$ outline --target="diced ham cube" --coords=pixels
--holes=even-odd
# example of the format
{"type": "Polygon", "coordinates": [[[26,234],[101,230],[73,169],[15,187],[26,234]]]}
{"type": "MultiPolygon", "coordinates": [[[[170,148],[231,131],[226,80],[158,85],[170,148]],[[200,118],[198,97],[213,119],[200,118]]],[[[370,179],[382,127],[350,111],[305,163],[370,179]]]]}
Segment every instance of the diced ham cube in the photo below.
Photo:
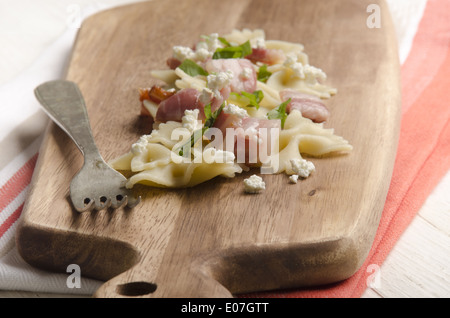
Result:
{"type": "MultiPolygon", "coordinates": [[[[205,120],[204,108],[206,104],[202,102],[200,97],[201,93],[197,90],[193,88],[187,88],[179,91],[174,94],[166,99],[162,100],[158,107],[155,120],[158,122],[177,121],[181,121],[184,114],[185,110],[199,109],[199,114],[198,118],[201,120],[205,120]]],[[[223,102],[224,99],[220,97],[214,97],[211,101],[211,111],[213,112],[217,110],[223,102]]]]}
{"type": "Polygon", "coordinates": [[[196,89],[190,88],[179,90],[176,94],[164,100],[160,103],[157,111],[155,120],[158,122],[177,121],[181,121],[181,119],[184,115],[185,110],[199,109],[199,119],[203,116],[204,119],[204,110],[203,112],[204,105],[200,103],[199,98],[200,93],[196,89]]]}
{"type": "MultiPolygon", "coordinates": [[[[241,118],[232,114],[227,114],[222,112],[215,121],[214,127],[221,129],[224,137],[224,146],[229,152],[230,142],[232,143],[234,153],[238,163],[244,163],[250,166],[259,166],[272,154],[271,133],[275,133],[277,139],[281,126],[281,121],[277,119],[273,120],[265,119],[261,119],[250,117],[241,118]],[[272,132],[272,129],[276,129],[278,131],[272,132]]],[[[279,149],[273,149],[276,151],[279,149]]]]}
{"type": "Polygon", "coordinates": [[[245,58],[250,60],[251,62],[255,63],[260,62],[269,65],[271,65],[279,63],[283,63],[286,57],[283,51],[281,50],[276,49],[258,48],[253,48],[251,54],[246,56],[245,58]]]}
{"type": "Polygon", "coordinates": [[[291,100],[289,104],[287,105],[286,110],[289,114],[293,109],[299,110],[303,117],[311,119],[314,122],[318,123],[326,121],[329,117],[330,114],[328,109],[319,97],[313,95],[307,94],[292,90],[287,89],[281,91],[280,94],[281,100],[284,102],[290,98],[291,100]]]}

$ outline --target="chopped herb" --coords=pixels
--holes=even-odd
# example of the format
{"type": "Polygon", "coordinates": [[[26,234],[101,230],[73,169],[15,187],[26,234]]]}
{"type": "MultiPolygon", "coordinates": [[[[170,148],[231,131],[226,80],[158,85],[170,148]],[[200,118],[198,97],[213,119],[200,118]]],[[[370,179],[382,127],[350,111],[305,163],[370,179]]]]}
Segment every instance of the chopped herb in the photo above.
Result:
{"type": "Polygon", "coordinates": [[[208,128],[212,127],[219,114],[220,114],[225,105],[225,103],[221,103],[223,104],[216,110],[217,111],[211,112],[211,104],[206,105],[204,109],[205,117],[206,117],[204,126],[208,128]]]}
{"type": "Polygon", "coordinates": [[[211,104],[207,104],[204,108],[205,118],[206,116],[205,122],[202,128],[195,131],[193,133],[190,138],[190,140],[181,147],[180,148],[178,153],[182,157],[185,152],[185,150],[188,150],[192,148],[195,144],[204,134],[207,130],[213,126],[215,121],[221,112],[224,107],[225,103],[223,103],[216,111],[212,112],[211,111],[211,104]]]}
{"type": "Polygon", "coordinates": [[[213,55],[212,59],[220,59],[239,58],[243,58],[248,55],[252,53],[252,49],[249,40],[241,45],[237,46],[229,46],[222,48],[218,48],[213,55]]]}
{"type": "Polygon", "coordinates": [[[250,107],[254,107],[259,110],[259,104],[263,98],[264,96],[263,92],[261,90],[257,90],[252,93],[250,93],[243,91],[240,93],[233,92],[230,94],[236,96],[239,101],[249,103],[245,106],[250,107]]]}
{"type": "Polygon", "coordinates": [[[195,144],[203,135],[204,133],[208,128],[203,127],[202,129],[197,129],[199,130],[194,131],[190,138],[190,140],[184,144],[184,145],[179,148],[179,155],[182,156],[185,152],[188,153],[188,151],[185,151],[190,149],[195,146],[195,144]]]}
{"type": "Polygon", "coordinates": [[[222,43],[227,47],[231,46],[231,45],[226,39],[222,37],[218,37],[218,40],[222,43]]]}
{"type": "Polygon", "coordinates": [[[207,104],[204,108],[204,112],[206,120],[207,119],[212,117],[211,106],[210,102],[209,104],[207,104]]]}
{"type": "Polygon", "coordinates": [[[208,72],[202,68],[202,67],[192,60],[188,59],[185,59],[179,66],[179,68],[185,72],[187,74],[193,77],[197,76],[198,75],[202,75],[207,76],[208,74],[208,72]]]}
{"type": "Polygon", "coordinates": [[[288,100],[282,103],[276,108],[267,113],[267,118],[270,119],[280,119],[281,121],[281,128],[284,128],[284,124],[287,117],[286,108],[289,103],[290,103],[291,99],[288,99],[288,100]]]}
{"type": "Polygon", "coordinates": [[[264,64],[259,68],[257,75],[257,80],[261,81],[262,82],[266,83],[268,79],[272,74],[271,72],[267,71],[267,66],[268,65],[264,64]]]}

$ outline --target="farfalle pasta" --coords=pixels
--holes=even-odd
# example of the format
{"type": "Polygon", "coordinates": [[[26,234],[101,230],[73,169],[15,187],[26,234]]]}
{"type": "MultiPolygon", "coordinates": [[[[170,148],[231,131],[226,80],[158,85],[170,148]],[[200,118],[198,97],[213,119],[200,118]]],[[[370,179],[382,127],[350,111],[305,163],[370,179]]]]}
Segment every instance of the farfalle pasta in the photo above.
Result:
{"type": "Polygon", "coordinates": [[[154,124],[152,133],[143,136],[130,147],[130,151],[112,161],[111,166],[117,170],[132,172],[126,186],[131,189],[137,183],[155,187],[181,188],[194,186],[217,177],[233,178],[245,170],[260,168],[261,173],[284,173],[291,176],[290,181],[307,177],[315,169],[313,163],[304,159],[301,154],[316,157],[339,152],[349,152],[353,147],[342,137],[334,134],[334,130],[322,125],[331,115],[324,101],[337,93],[337,89],[325,85],[326,75],[324,71],[310,64],[302,44],[276,40],[266,40],[264,30],[243,29],[221,36],[215,33],[200,37],[193,47],[174,46],[172,55],[167,58],[168,69],[152,70],[151,75],[163,84],[139,90],[142,104],[141,115],[152,117],[154,124]]]}

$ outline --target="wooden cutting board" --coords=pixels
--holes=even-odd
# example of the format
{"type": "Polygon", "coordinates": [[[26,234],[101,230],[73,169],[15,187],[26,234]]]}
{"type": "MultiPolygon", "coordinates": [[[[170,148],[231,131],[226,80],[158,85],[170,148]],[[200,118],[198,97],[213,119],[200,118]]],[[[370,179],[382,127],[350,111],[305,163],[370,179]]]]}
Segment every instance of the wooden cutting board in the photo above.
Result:
{"type": "Polygon", "coordinates": [[[109,210],[79,214],[73,210],[68,196],[69,182],[82,165],[82,155],[68,136],[51,122],[46,132],[17,235],[17,246],[23,258],[33,266],[65,274],[68,264],[79,264],[82,275],[106,281],[94,296],[101,297],[229,297],[241,293],[327,284],[347,279],[358,270],[367,256],[377,229],[390,182],[397,147],[400,119],[399,66],[395,34],[387,6],[383,1],[339,0],[243,0],[221,1],[193,0],[157,0],[115,8],[92,16],[83,23],[76,40],[66,77],[78,84],[85,98],[95,139],[104,158],[110,160],[128,151],[131,144],[141,135],[151,131],[147,121],[139,117],[138,89],[155,83],[149,76],[150,70],[166,68],[165,61],[174,45],[191,46],[201,35],[215,32],[225,34],[236,28],[265,29],[266,38],[303,43],[312,65],[322,68],[328,75],[327,84],[338,89],[338,94],[326,102],[332,117],[325,125],[349,141],[355,147],[351,154],[315,159],[316,173],[292,186],[285,175],[264,175],[267,191],[257,195],[246,195],[243,190],[243,179],[256,171],[244,173],[233,179],[218,178],[197,187],[181,190],[164,190],[138,186],[135,191],[142,196],[142,203],[134,209],[109,210]],[[368,4],[376,4],[380,10],[381,28],[368,28],[368,4]]]}

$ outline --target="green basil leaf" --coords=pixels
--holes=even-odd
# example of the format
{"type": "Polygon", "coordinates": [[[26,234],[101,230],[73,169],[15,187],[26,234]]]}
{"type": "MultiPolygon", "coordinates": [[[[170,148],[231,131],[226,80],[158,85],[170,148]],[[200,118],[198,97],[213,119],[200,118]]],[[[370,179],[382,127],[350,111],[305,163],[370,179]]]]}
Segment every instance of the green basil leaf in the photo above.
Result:
{"type": "MultiPolygon", "coordinates": [[[[206,117],[204,127],[208,128],[212,127],[215,121],[223,109],[225,105],[225,103],[222,103],[222,104],[217,110],[212,113],[211,112],[211,104],[208,104],[207,106],[209,105],[209,113],[208,111],[209,116],[208,117],[206,111],[205,114],[206,117]]],[[[205,107],[206,109],[206,106],[205,107]]]]}
{"type": "Polygon", "coordinates": [[[227,47],[231,46],[231,45],[226,39],[222,37],[218,37],[218,40],[222,43],[227,47]]]}
{"type": "Polygon", "coordinates": [[[271,72],[267,71],[267,65],[265,64],[261,66],[260,67],[257,73],[257,80],[261,81],[262,82],[266,83],[268,79],[272,74],[271,72]]]}
{"type": "Polygon", "coordinates": [[[209,73],[205,70],[195,62],[194,61],[189,59],[185,59],[180,65],[179,68],[185,72],[187,74],[193,77],[200,75],[207,76],[208,74],[209,73]]]}
{"type": "Polygon", "coordinates": [[[272,110],[267,113],[267,118],[270,119],[280,119],[281,121],[281,128],[284,128],[284,124],[287,117],[286,108],[289,103],[290,103],[291,99],[288,99],[288,100],[282,103],[276,108],[272,110]]]}
{"type": "Polygon", "coordinates": [[[259,104],[264,97],[264,95],[262,91],[261,90],[257,90],[252,93],[250,93],[243,91],[240,93],[233,92],[230,94],[235,95],[237,99],[243,103],[249,103],[245,106],[250,107],[254,107],[258,110],[260,106],[259,104]]]}
{"type": "Polygon", "coordinates": [[[252,50],[251,45],[249,41],[247,41],[243,44],[239,46],[242,47],[242,57],[244,57],[248,55],[252,54],[252,50]]]}
{"type": "Polygon", "coordinates": [[[194,131],[190,138],[190,140],[182,146],[180,147],[178,152],[180,156],[183,156],[186,150],[190,150],[195,144],[199,139],[201,139],[204,134],[207,130],[213,126],[215,121],[223,109],[225,104],[224,102],[216,111],[212,112],[211,111],[211,104],[207,104],[204,108],[205,115],[206,117],[204,125],[201,129],[194,131]]]}
{"type": "Polygon", "coordinates": [[[203,127],[202,129],[197,129],[199,130],[194,131],[189,140],[189,141],[179,148],[179,155],[182,156],[183,156],[184,153],[188,153],[188,149],[189,151],[195,144],[203,135],[207,128],[203,127]]]}
{"type": "Polygon", "coordinates": [[[214,53],[212,58],[215,59],[220,59],[239,58],[243,58],[248,55],[252,53],[252,49],[249,40],[241,45],[237,46],[229,46],[222,48],[218,48],[214,53]]]}
{"type": "Polygon", "coordinates": [[[205,118],[208,118],[212,116],[211,109],[211,105],[210,103],[208,104],[204,107],[204,110],[205,118]]]}

